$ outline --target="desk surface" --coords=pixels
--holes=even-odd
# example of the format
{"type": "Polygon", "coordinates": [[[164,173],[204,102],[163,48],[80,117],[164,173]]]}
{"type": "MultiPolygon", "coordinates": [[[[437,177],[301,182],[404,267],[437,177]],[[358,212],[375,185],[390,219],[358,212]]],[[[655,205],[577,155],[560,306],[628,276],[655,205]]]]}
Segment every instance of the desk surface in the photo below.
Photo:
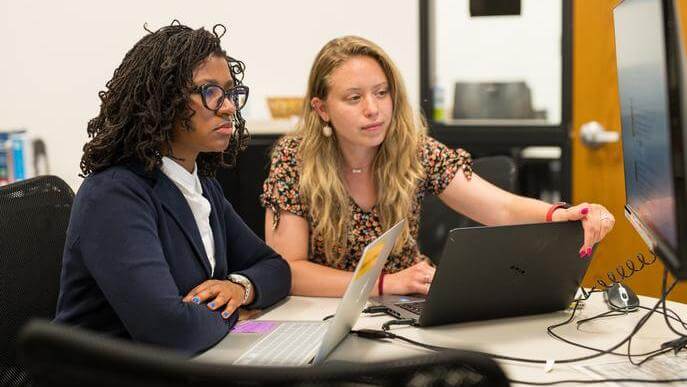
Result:
{"type": "MultiPolygon", "coordinates": [[[[427,328],[405,327],[394,327],[393,332],[421,342],[442,346],[473,350],[514,357],[550,360],[559,360],[589,355],[595,352],[562,342],[548,335],[545,327],[566,320],[569,316],[569,310],[547,314],[449,325],[427,328]]],[[[641,310],[621,316],[598,319],[584,324],[578,331],[573,323],[558,328],[555,333],[574,342],[601,349],[608,349],[625,338],[642,316],[649,311],[641,310]]],[[[429,351],[398,341],[380,342],[349,335],[330,355],[329,360],[366,361],[394,359],[427,353],[429,351]]],[[[585,364],[596,364],[620,361],[627,363],[627,357],[605,355],[588,361],[569,364],[556,364],[550,372],[545,373],[544,365],[499,361],[510,379],[541,382],[568,379],[597,379],[582,372],[577,366],[585,364]]],[[[258,320],[320,320],[336,311],[340,298],[298,297],[294,296],[260,316],[258,320]]],[[[632,341],[632,353],[643,353],[656,349],[664,342],[676,338],[665,325],[662,314],[655,314],[632,341]]],[[[591,317],[608,310],[600,293],[595,293],[576,314],[575,320],[591,317]]],[[[362,315],[356,324],[355,329],[367,328],[380,329],[382,323],[391,318],[385,315],[362,315]]],[[[225,362],[221,343],[197,358],[202,361],[225,362]]],[[[687,320],[687,305],[671,302],[667,305],[683,318],[687,320]]],[[[652,308],[657,300],[649,297],[640,297],[641,305],[652,308]]],[[[627,353],[627,346],[622,346],[616,352],[627,353]]],[[[682,357],[687,361],[687,354],[681,353],[682,357]]]]}

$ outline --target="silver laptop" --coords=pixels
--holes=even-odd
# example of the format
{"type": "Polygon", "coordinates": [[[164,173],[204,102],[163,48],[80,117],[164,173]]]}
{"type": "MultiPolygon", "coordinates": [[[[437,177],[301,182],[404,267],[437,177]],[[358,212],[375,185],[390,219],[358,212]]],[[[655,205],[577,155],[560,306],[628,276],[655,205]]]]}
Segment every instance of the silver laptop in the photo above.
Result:
{"type": "Polygon", "coordinates": [[[383,267],[405,224],[405,219],[401,221],[365,247],[352,278],[333,318],[327,321],[284,321],[250,320],[239,322],[228,336],[218,344],[223,353],[227,354],[233,348],[249,348],[234,354],[238,356],[233,364],[261,366],[303,366],[319,364],[338,346],[355,324],[383,267]]]}

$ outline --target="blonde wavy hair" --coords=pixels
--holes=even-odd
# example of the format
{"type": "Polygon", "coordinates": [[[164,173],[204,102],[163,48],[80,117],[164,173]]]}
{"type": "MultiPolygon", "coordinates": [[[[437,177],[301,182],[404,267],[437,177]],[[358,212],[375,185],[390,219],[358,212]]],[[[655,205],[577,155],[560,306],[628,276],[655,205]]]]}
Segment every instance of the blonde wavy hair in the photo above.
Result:
{"type": "MultiPolygon", "coordinates": [[[[298,158],[301,165],[299,188],[300,195],[307,207],[313,223],[311,230],[313,237],[322,239],[327,260],[332,265],[342,259],[347,249],[350,213],[349,198],[341,174],[342,155],[335,134],[328,138],[323,135],[322,129],[327,123],[322,120],[310,103],[314,97],[326,101],[333,72],[352,57],[367,56],[377,61],[386,76],[393,105],[393,111],[388,131],[373,161],[374,178],[377,185],[377,208],[382,228],[386,230],[402,219],[410,216],[417,184],[425,176],[419,158],[419,146],[421,138],[426,132],[426,124],[420,116],[415,114],[408,102],[405,86],[397,68],[387,54],[375,44],[361,37],[347,36],[328,41],[315,58],[309,77],[306,101],[296,132],[291,136],[303,138],[298,150],[298,158]]],[[[395,254],[399,252],[410,236],[409,227],[407,223],[394,249],[395,254]]]]}

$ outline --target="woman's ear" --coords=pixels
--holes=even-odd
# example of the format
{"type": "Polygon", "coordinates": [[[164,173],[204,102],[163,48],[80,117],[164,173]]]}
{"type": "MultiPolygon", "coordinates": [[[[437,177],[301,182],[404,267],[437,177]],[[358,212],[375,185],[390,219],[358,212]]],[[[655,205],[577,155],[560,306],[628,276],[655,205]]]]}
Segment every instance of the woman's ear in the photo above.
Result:
{"type": "Polygon", "coordinates": [[[313,109],[319,116],[323,121],[328,122],[330,121],[329,116],[326,110],[326,104],[324,101],[317,97],[313,97],[310,102],[313,109]]]}

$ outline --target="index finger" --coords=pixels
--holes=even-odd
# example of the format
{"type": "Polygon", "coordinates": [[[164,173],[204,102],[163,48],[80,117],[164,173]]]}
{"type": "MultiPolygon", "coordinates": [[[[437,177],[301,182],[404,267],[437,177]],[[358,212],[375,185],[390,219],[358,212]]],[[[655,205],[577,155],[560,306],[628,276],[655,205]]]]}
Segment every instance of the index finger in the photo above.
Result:
{"type": "Polygon", "coordinates": [[[206,280],[201,283],[188,292],[186,296],[181,300],[184,302],[189,302],[192,300],[193,296],[203,291],[210,286],[209,281],[210,283],[210,280],[206,280]]]}
{"type": "Polygon", "coordinates": [[[580,259],[592,254],[587,254],[593,244],[593,239],[594,237],[592,227],[590,222],[588,219],[584,219],[582,222],[584,233],[584,240],[583,245],[579,253],[580,259]]]}

